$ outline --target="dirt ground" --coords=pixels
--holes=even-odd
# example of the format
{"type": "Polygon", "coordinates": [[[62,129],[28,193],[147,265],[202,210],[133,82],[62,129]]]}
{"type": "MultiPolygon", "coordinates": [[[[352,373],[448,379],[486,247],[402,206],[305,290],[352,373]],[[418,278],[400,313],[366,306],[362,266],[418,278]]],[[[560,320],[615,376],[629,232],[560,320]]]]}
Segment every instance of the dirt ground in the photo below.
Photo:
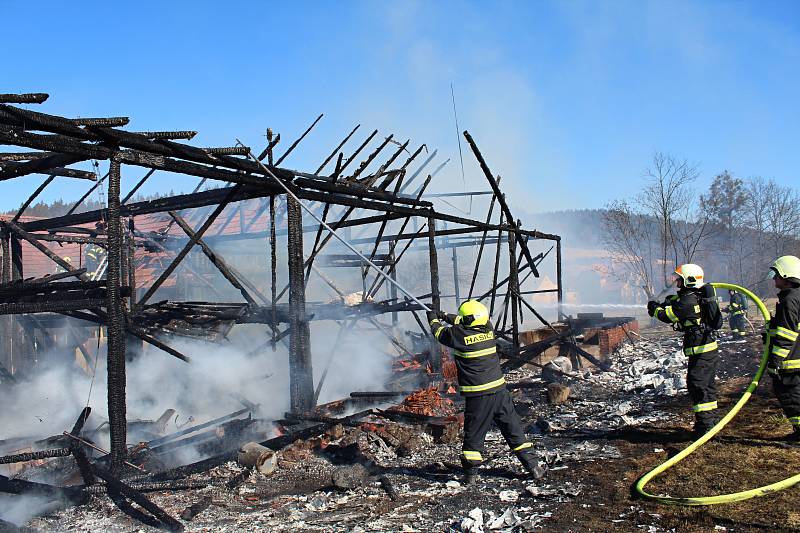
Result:
{"type": "MultiPolygon", "coordinates": [[[[636,528],[648,529],[654,525],[664,529],[682,532],[721,531],[800,531],[800,509],[796,502],[800,493],[796,487],[767,496],[730,504],[699,507],[666,506],[645,501],[633,494],[632,486],[639,477],[688,445],[691,418],[687,411],[685,394],[662,400],[659,408],[683,415],[684,424],[659,424],[619,430],[599,438],[619,448],[623,458],[581,464],[563,473],[565,480],[579,478],[587,488],[581,497],[561,505],[546,524],[547,529],[563,531],[630,531],[636,528]]],[[[647,488],[651,493],[675,496],[705,496],[735,492],[768,484],[794,475],[800,460],[800,449],[783,444],[779,439],[792,431],[771,391],[770,378],[764,377],[755,394],[733,421],[711,441],[683,461],[654,480],[647,488]]],[[[739,399],[756,368],[755,354],[760,353],[761,345],[757,336],[750,336],[747,350],[721,350],[720,387],[720,409],[723,413],[739,399]]],[[[663,330],[649,331],[650,335],[666,334],[663,330]]]]}

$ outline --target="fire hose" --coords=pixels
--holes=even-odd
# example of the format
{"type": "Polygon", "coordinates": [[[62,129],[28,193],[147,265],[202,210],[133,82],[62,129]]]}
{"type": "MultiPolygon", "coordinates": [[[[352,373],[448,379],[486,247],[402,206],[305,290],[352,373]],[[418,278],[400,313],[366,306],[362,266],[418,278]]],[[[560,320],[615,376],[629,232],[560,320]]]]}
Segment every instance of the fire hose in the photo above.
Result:
{"type": "MultiPolygon", "coordinates": [[[[788,488],[800,482],[800,474],[796,474],[788,478],[760,487],[733,493],[711,496],[689,497],[674,497],[650,494],[643,489],[654,478],[683,460],[710,440],[729,423],[749,400],[752,394],[756,389],[766,368],[769,357],[768,343],[765,343],[764,351],[758,369],[749,384],[740,398],[726,415],[710,430],[679,453],[645,474],[638,479],[635,485],[636,492],[645,498],[662,504],[688,506],[710,505],[735,502],[766,495],[788,488]]],[[[738,291],[754,302],[767,322],[771,317],[765,305],[756,295],[744,288],[736,285],[725,283],[711,283],[713,287],[738,291]]]]}

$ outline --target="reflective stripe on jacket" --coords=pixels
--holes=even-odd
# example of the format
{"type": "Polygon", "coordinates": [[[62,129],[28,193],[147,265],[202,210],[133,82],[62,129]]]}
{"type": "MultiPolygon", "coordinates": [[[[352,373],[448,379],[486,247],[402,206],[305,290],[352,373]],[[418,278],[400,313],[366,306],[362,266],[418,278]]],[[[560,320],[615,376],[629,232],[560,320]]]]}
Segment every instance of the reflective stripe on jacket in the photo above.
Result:
{"type": "Polygon", "coordinates": [[[431,329],[434,335],[440,343],[452,349],[457,369],[460,393],[464,396],[475,396],[491,393],[505,386],[505,382],[501,368],[493,330],[490,325],[470,327],[460,325],[460,317],[453,315],[447,315],[446,321],[453,326],[448,326],[442,321],[434,318],[430,323],[431,329]]]}
{"type": "Polygon", "coordinates": [[[684,288],[679,290],[677,295],[672,295],[662,304],[656,308],[654,315],[658,320],[675,325],[678,330],[684,332],[683,347],[684,354],[688,356],[697,355],[714,351],[718,348],[712,329],[702,324],[702,316],[700,303],[702,295],[698,289],[684,288]]]}
{"type": "Polygon", "coordinates": [[[770,355],[769,368],[774,371],[797,372],[800,368],[800,350],[796,347],[800,329],[800,288],[791,288],[780,291],[774,315],[770,320],[767,326],[767,348],[770,355]]]}

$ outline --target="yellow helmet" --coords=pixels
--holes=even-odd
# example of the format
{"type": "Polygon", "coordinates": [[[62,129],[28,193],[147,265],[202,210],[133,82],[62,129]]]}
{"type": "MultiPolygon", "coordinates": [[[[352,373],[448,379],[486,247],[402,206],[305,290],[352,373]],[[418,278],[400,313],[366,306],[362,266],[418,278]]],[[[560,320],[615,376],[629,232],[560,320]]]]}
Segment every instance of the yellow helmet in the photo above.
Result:
{"type": "Polygon", "coordinates": [[[787,255],[788,256],[783,256],[774,261],[769,270],[769,276],[774,277],[777,275],[782,278],[793,278],[798,282],[800,282],[800,258],[795,256],[787,255]]]}
{"type": "Polygon", "coordinates": [[[476,300],[465,300],[459,307],[458,311],[462,324],[468,326],[479,326],[487,324],[489,320],[489,312],[485,305],[476,300]]]}
{"type": "Polygon", "coordinates": [[[675,272],[683,281],[685,287],[690,288],[701,288],[704,284],[704,274],[703,270],[699,265],[693,264],[682,264],[676,268],[675,272]]]}

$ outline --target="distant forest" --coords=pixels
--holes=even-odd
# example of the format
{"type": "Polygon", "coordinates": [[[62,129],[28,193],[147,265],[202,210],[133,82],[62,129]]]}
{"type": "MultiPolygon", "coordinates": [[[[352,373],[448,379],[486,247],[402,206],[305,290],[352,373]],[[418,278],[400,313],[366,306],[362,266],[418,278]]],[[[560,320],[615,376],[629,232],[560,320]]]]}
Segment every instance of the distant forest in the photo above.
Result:
{"type": "MultiPolygon", "coordinates": [[[[47,218],[61,216],[66,214],[74,204],[76,200],[64,201],[62,198],[48,203],[41,201],[31,205],[25,210],[24,215],[47,218]]],[[[78,213],[106,208],[106,206],[95,199],[88,198],[74,212],[78,213]]],[[[168,196],[174,195],[173,190],[166,193],[158,193],[150,195],[136,195],[129,200],[129,203],[136,202],[147,201],[168,196]]],[[[16,214],[16,209],[0,213],[4,215],[12,215],[16,214]]]]}

